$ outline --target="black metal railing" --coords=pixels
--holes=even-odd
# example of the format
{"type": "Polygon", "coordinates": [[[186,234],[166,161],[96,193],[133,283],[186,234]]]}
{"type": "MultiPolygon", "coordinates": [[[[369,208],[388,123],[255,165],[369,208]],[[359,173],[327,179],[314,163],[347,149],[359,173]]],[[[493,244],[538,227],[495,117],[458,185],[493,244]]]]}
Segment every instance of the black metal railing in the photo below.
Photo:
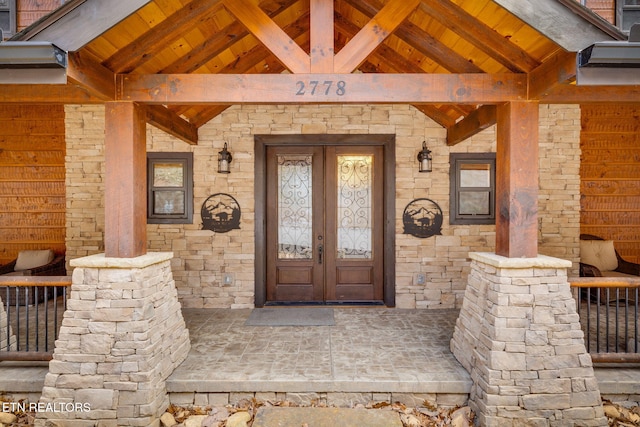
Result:
{"type": "Polygon", "coordinates": [[[9,276],[0,278],[0,298],[2,305],[0,312],[0,360],[51,360],[64,312],[66,308],[67,294],[72,281],[68,276],[9,276]]]}
{"type": "Polygon", "coordinates": [[[614,363],[627,362],[640,362],[640,334],[638,316],[640,312],[640,279],[609,277],[590,277],[588,278],[573,278],[569,280],[576,298],[577,308],[582,329],[584,333],[585,345],[594,362],[614,363]]]}

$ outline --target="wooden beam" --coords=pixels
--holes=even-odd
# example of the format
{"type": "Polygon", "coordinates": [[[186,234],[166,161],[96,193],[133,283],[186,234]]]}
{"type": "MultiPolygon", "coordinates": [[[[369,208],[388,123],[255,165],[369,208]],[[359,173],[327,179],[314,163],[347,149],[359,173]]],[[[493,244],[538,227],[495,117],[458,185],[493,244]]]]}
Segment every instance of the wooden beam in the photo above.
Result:
{"type": "Polygon", "coordinates": [[[115,99],[116,91],[114,73],[100,64],[96,58],[85,50],[77,52],[69,52],[68,58],[67,77],[69,82],[77,84],[85,87],[97,97],[107,101],[111,101],[115,99]]]}
{"type": "MultiPolygon", "coordinates": [[[[238,21],[233,21],[232,23],[223,28],[218,31],[212,31],[210,35],[202,43],[192,48],[187,55],[179,58],[174,62],[166,66],[162,69],[156,70],[159,73],[169,74],[184,73],[189,73],[196,70],[243,38],[250,34],[248,30],[238,21]]],[[[275,18],[294,4],[298,0],[280,0],[276,2],[269,1],[261,3],[261,7],[269,9],[268,16],[271,18],[275,18]]]]}
{"type": "Polygon", "coordinates": [[[528,75],[529,85],[528,96],[531,100],[538,98],[555,86],[566,83],[570,80],[574,79],[576,75],[576,54],[568,52],[561,49],[545,61],[528,75]]]}
{"type": "Polygon", "coordinates": [[[231,105],[216,105],[203,108],[200,108],[196,116],[194,116],[191,120],[194,124],[199,127],[205,124],[226,110],[231,105]]]}
{"type": "Polygon", "coordinates": [[[530,72],[540,64],[525,51],[468,13],[454,2],[447,0],[431,0],[420,4],[420,8],[442,24],[462,37],[468,42],[487,54],[513,72],[530,72]]]}
{"type": "MultiPolygon", "coordinates": [[[[69,53],[68,79],[73,83],[83,86],[98,98],[107,101],[113,101],[116,95],[115,76],[110,70],[98,63],[96,59],[84,51],[69,53]]],[[[170,111],[165,106],[150,106],[147,110],[147,118],[149,123],[170,134],[190,144],[197,144],[198,136],[196,127],[176,114],[170,111]]]]}
{"type": "Polygon", "coordinates": [[[496,124],[496,107],[493,105],[486,105],[478,108],[471,113],[466,117],[447,129],[447,145],[452,146],[461,142],[489,127],[496,124]]]}
{"type": "MultiPolygon", "coordinates": [[[[541,94],[538,99],[541,103],[558,104],[572,104],[603,103],[640,103],[640,85],[632,86],[578,86],[574,84],[561,84],[554,87],[541,94]]],[[[531,99],[537,99],[532,96],[531,99]]]]}
{"type": "Polygon", "coordinates": [[[146,129],[145,122],[146,116],[144,107],[131,102],[106,102],[105,107],[105,227],[104,237],[106,257],[130,258],[147,254],[146,218],[146,129]]]}
{"type": "Polygon", "coordinates": [[[127,45],[120,49],[102,64],[116,73],[127,73],[131,72],[153,57],[193,28],[201,24],[209,26],[213,24],[213,15],[221,4],[221,0],[195,0],[181,8],[161,22],[127,45]]]}
{"type": "Polygon", "coordinates": [[[417,109],[437,123],[444,128],[448,128],[457,122],[445,112],[438,107],[434,105],[424,105],[412,104],[413,107],[417,109]]]}
{"type": "Polygon", "coordinates": [[[310,74],[302,76],[290,74],[224,75],[214,74],[162,75],[131,75],[119,75],[119,99],[145,103],[171,105],[190,104],[234,104],[257,103],[263,104],[292,103],[432,103],[489,104],[526,99],[526,76],[518,74],[459,74],[455,75],[441,74],[310,74]]]}
{"type": "MultiPolygon", "coordinates": [[[[218,72],[221,74],[238,74],[250,71],[256,64],[264,62],[264,73],[280,73],[285,70],[283,66],[262,44],[257,44],[253,48],[239,56],[237,61],[227,65],[218,72]]],[[[229,107],[229,105],[217,105],[207,108],[201,108],[197,114],[193,115],[189,115],[189,121],[197,127],[201,126],[216,116],[229,107]]],[[[304,13],[294,22],[284,28],[288,35],[295,40],[306,33],[309,29],[309,13],[304,13]]],[[[307,43],[302,43],[301,46],[305,47],[307,43]]]]}
{"type": "Polygon", "coordinates": [[[385,5],[359,32],[354,38],[347,43],[336,55],[334,61],[334,71],[337,73],[350,73],[356,69],[416,8],[421,0],[390,0],[385,5]]]}
{"type": "Polygon", "coordinates": [[[538,201],[539,183],[538,148],[539,108],[537,102],[517,101],[499,105],[497,109],[496,192],[496,254],[511,258],[533,258],[537,256],[538,240],[538,201]]]}
{"type": "MultiPolygon", "coordinates": [[[[411,61],[384,43],[382,43],[369,58],[367,62],[375,62],[379,64],[385,64],[388,71],[403,73],[423,73],[426,71],[421,68],[417,62],[411,61]]],[[[336,13],[334,25],[338,32],[350,39],[357,34],[360,29],[340,14],[336,13]]]]}
{"type": "Polygon", "coordinates": [[[332,73],[334,65],[334,30],[333,32],[334,8],[333,1],[321,0],[310,0],[310,12],[311,18],[310,29],[311,33],[310,68],[310,73],[332,73]]]}
{"type": "Polygon", "coordinates": [[[94,92],[77,85],[47,85],[19,84],[15,85],[9,84],[0,85],[0,103],[11,103],[15,104],[36,103],[47,104],[51,103],[60,104],[96,104],[105,102],[103,98],[95,96],[94,92]]]}
{"type": "Polygon", "coordinates": [[[161,105],[149,105],[146,109],[147,114],[146,119],[148,123],[192,145],[197,145],[198,141],[198,130],[195,125],[185,120],[174,112],[170,110],[166,107],[161,105]]]}
{"type": "MultiPolygon", "coordinates": [[[[374,69],[378,70],[381,64],[384,64],[398,72],[421,73],[425,71],[416,63],[410,61],[383,43],[365,63],[374,69]],[[370,63],[375,59],[376,64],[370,63]]],[[[444,127],[454,126],[455,120],[449,116],[442,110],[435,105],[415,104],[413,106],[439,124],[444,127]]],[[[360,30],[356,26],[346,19],[340,14],[336,14],[335,21],[335,25],[338,31],[350,38],[360,30]]]]}
{"type": "MultiPolygon", "coordinates": [[[[396,36],[444,68],[453,73],[479,73],[484,71],[481,68],[460,55],[419,27],[406,19],[394,32],[396,36]]],[[[376,0],[346,0],[347,3],[369,17],[373,17],[383,6],[383,3],[376,0]]]]}
{"type": "Polygon", "coordinates": [[[152,0],[122,0],[94,1],[86,1],[72,9],[62,17],[56,15],[54,20],[43,25],[35,26],[20,34],[19,40],[45,41],[50,42],[69,52],[78,50],[144,6],[152,2],[152,0]]]}
{"type": "Polygon", "coordinates": [[[293,73],[308,73],[310,69],[310,58],[271,18],[256,5],[246,0],[223,0],[226,8],[261,42],[293,73]]]}

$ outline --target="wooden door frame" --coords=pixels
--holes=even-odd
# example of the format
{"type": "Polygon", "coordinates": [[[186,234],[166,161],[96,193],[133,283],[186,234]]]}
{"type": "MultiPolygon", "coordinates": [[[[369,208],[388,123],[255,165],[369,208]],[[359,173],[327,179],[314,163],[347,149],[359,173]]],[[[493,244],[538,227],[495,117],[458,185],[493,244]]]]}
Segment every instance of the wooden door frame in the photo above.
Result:
{"type": "Polygon", "coordinates": [[[384,258],[384,272],[383,301],[386,306],[395,307],[395,163],[395,134],[305,134],[303,135],[254,135],[255,171],[254,178],[255,192],[255,307],[263,307],[266,302],[266,212],[266,147],[272,145],[378,145],[383,146],[384,154],[384,216],[383,220],[384,258]]]}

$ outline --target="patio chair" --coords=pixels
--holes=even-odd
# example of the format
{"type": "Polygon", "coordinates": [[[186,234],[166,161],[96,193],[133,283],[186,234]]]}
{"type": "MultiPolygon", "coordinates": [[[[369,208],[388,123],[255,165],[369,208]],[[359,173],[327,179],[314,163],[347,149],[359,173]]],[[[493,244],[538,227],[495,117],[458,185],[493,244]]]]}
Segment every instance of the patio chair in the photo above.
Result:
{"type": "MultiPolygon", "coordinates": [[[[64,254],[57,254],[52,250],[48,250],[30,250],[20,251],[16,259],[0,267],[0,275],[21,276],[66,276],[65,259],[64,254]]],[[[39,292],[38,301],[35,301],[35,292],[30,292],[29,304],[37,303],[44,301],[44,292],[39,292]]],[[[16,288],[9,288],[9,303],[14,305],[16,301],[16,288]]],[[[6,292],[6,287],[0,287],[0,298],[5,304],[6,292]]],[[[24,298],[20,297],[19,305],[24,305],[24,298]]]]}
{"type": "MultiPolygon", "coordinates": [[[[605,240],[597,236],[586,234],[580,234],[580,268],[579,272],[581,277],[636,277],[640,276],[640,264],[630,262],[621,257],[614,246],[614,242],[610,240],[605,240]]],[[[611,288],[610,293],[609,302],[615,301],[616,288],[611,288]]],[[[601,299],[606,299],[605,294],[605,289],[601,289],[601,299]]],[[[621,294],[625,295],[624,288],[619,288],[621,294]]],[[[627,300],[636,301],[633,296],[627,300]]]]}
{"type": "Polygon", "coordinates": [[[623,259],[615,249],[613,241],[609,240],[605,240],[597,236],[586,234],[580,234],[580,277],[611,277],[640,276],[640,264],[630,262],[623,259]]]}

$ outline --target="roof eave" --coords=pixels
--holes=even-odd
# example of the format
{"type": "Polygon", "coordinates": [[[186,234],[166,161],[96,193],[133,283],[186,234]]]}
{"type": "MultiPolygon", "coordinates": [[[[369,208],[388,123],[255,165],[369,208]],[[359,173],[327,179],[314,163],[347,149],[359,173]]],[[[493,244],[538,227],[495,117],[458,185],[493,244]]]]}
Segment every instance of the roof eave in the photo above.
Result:
{"type": "Polygon", "coordinates": [[[76,51],[96,38],[153,0],[72,0],[15,35],[11,40],[22,41],[45,41],[50,42],[67,51],[76,51]]]}
{"type": "Polygon", "coordinates": [[[555,42],[569,52],[577,52],[597,42],[619,40],[624,40],[628,37],[614,26],[574,0],[492,0],[555,42]]]}

